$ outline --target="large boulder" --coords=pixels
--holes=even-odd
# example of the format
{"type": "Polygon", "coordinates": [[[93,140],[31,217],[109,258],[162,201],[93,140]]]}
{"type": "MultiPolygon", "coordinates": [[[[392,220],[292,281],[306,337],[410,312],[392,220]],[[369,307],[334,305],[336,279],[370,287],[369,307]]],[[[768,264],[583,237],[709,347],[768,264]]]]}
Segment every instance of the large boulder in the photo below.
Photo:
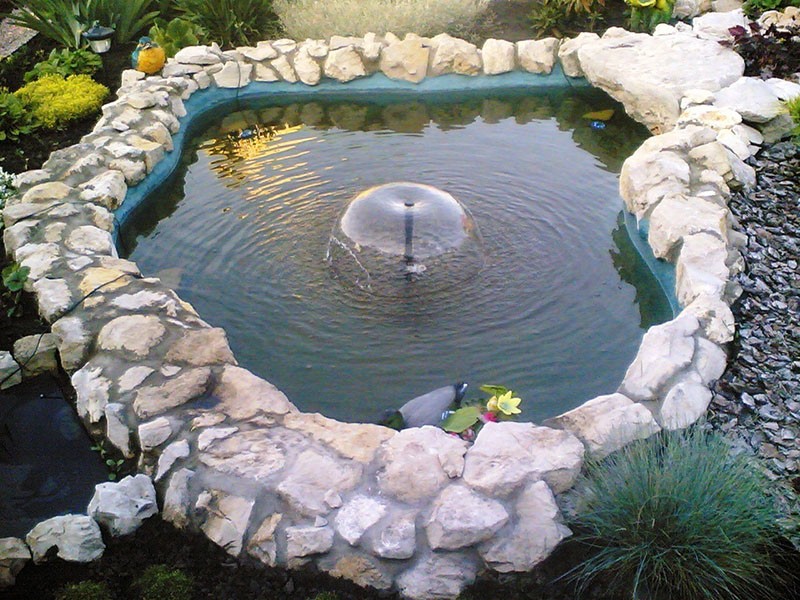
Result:
{"type": "Polygon", "coordinates": [[[0,590],[6,587],[14,586],[16,576],[31,558],[31,553],[24,541],[18,538],[9,537],[0,539],[0,590]]]}
{"type": "Polygon", "coordinates": [[[49,558],[51,549],[56,548],[56,556],[66,561],[73,562],[90,562],[100,557],[103,553],[105,548],[99,526],[91,517],[84,515],[78,515],[57,516],[39,523],[27,534],[26,541],[31,550],[34,563],[41,563],[49,558]]]}
{"type": "Polygon", "coordinates": [[[158,508],[156,500],[156,493],[150,478],[142,474],[134,476],[128,476],[118,482],[109,482],[98,484],[95,488],[95,492],[88,506],[88,514],[98,522],[106,527],[113,536],[118,536],[131,534],[139,528],[144,520],[158,513],[158,508]]]}
{"type": "Polygon", "coordinates": [[[430,48],[419,39],[409,38],[402,41],[391,44],[383,49],[379,63],[381,71],[389,78],[403,80],[417,83],[426,78],[430,53],[430,48]]]}

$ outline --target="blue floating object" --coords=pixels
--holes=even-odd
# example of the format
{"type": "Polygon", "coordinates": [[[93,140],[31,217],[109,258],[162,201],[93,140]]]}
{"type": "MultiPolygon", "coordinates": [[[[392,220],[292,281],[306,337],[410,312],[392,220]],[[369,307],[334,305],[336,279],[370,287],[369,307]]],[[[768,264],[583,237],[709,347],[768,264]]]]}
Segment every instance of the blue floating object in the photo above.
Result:
{"type": "Polygon", "coordinates": [[[240,133],[239,138],[242,139],[249,139],[253,137],[254,137],[255,133],[252,129],[245,129],[240,133]]]}
{"type": "Polygon", "coordinates": [[[590,127],[597,130],[602,130],[606,128],[606,124],[602,121],[595,120],[590,122],[590,127]]]}

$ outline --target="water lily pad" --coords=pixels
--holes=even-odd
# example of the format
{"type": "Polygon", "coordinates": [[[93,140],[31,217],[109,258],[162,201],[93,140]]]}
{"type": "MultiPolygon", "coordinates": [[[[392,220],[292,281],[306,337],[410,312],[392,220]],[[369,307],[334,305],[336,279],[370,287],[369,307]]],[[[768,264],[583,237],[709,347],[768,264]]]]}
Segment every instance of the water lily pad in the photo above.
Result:
{"type": "Polygon", "coordinates": [[[442,427],[445,431],[456,433],[460,433],[473,426],[479,420],[481,413],[480,407],[475,406],[467,406],[459,409],[452,414],[443,422],[442,427]]]}

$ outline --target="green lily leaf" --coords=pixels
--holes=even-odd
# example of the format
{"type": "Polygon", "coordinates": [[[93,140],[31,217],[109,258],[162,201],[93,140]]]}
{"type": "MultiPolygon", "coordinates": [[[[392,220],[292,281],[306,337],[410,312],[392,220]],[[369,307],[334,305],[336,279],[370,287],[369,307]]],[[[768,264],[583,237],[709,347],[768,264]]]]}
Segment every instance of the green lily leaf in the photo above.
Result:
{"type": "Polygon", "coordinates": [[[480,407],[476,406],[467,406],[459,409],[452,414],[442,423],[441,427],[446,431],[456,433],[460,433],[473,426],[479,420],[481,413],[480,407]]]}
{"type": "Polygon", "coordinates": [[[480,386],[480,390],[485,392],[493,396],[501,396],[509,392],[510,390],[504,386],[498,385],[485,384],[485,385],[480,386]]]}

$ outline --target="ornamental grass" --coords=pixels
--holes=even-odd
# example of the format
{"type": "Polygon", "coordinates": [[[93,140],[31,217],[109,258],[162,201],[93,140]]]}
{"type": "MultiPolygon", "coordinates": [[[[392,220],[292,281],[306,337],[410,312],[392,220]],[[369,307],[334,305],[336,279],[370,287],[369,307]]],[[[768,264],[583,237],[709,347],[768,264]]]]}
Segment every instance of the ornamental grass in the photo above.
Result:
{"type": "Polygon", "coordinates": [[[682,432],[664,432],[649,439],[633,443],[602,461],[589,465],[585,476],[576,489],[578,497],[575,527],[579,534],[577,539],[589,547],[592,556],[569,573],[582,591],[599,577],[616,593],[639,600],[720,600],[724,599],[751,600],[780,587],[781,575],[773,560],[779,514],[777,507],[767,492],[769,483],[761,468],[745,455],[732,453],[730,445],[722,435],[696,427],[682,432]]]}

